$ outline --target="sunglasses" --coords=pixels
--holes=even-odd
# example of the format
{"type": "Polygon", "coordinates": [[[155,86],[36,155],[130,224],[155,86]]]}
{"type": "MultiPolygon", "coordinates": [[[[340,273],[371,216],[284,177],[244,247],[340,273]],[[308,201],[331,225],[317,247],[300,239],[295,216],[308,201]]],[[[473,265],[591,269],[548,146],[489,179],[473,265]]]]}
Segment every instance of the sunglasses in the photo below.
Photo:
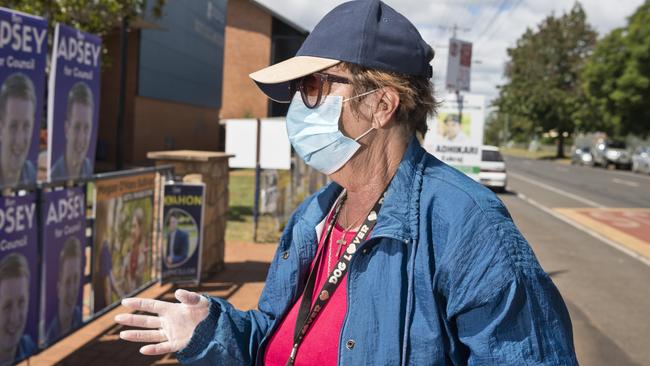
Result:
{"type": "Polygon", "coordinates": [[[331,84],[334,83],[351,84],[350,80],[346,78],[329,74],[317,72],[295,80],[290,85],[290,95],[294,95],[298,90],[300,92],[302,100],[306,107],[312,109],[317,107],[320,103],[324,95],[328,95],[331,89],[331,84]]]}

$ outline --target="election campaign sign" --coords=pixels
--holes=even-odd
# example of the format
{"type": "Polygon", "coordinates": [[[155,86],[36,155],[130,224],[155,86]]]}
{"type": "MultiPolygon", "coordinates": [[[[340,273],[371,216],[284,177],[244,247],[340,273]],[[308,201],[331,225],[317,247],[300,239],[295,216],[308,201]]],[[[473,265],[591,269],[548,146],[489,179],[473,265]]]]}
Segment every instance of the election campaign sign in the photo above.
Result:
{"type": "Polygon", "coordinates": [[[203,225],[203,219],[205,196],[205,184],[176,183],[165,185],[164,196],[164,215],[162,258],[162,282],[172,282],[176,283],[187,282],[199,283],[200,277],[200,272],[203,225]]]}
{"type": "Polygon", "coordinates": [[[135,293],[144,286],[152,281],[153,254],[153,202],[155,182],[155,173],[143,173],[136,175],[98,180],[95,184],[95,219],[92,267],[93,308],[94,314],[122,298],[135,293]]]}
{"type": "Polygon", "coordinates": [[[468,94],[463,96],[462,117],[460,119],[457,96],[450,94],[444,99],[437,115],[427,122],[429,132],[425,136],[423,147],[429,152],[444,162],[464,172],[474,179],[478,179],[478,174],[480,170],[481,148],[483,136],[485,101],[484,96],[468,94]]]}
{"type": "Polygon", "coordinates": [[[41,18],[0,7],[0,187],[11,187],[21,184],[27,184],[36,182],[39,131],[42,112],[47,48],[47,22],[41,18]]]}
{"type": "Polygon", "coordinates": [[[451,91],[470,91],[471,66],[472,60],[472,43],[453,38],[451,38],[449,42],[449,49],[447,65],[446,84],[446,88],[451,91]]]}
{"type": "Polygon", "coordinates": [[[51,68],[48,89],[48,176],[51,181],[74,179],[91,176],[93,172],[99,113],[100,87],[101,39],[94,35],[80,31],[62,24],[57,24],[55,30],[51,68]]]}
{"type": "Polygon", "coordinates": [[[36,207],[35,193],[22,196],[0,197],[0,343],[3,351],[0,355],[0,365],[12,364],[30,356],[37,350],[36,342],[38,338],[39,299],[38,294],[39,280],[36,207]]]}
{"type": "Polygon", "coordinates": [[[85,237],[86,221],[84,188],[76,187],[42,193],[41,211],[42,249],[43,259],[41,315],[39,344],[44,347],[49,345],[82,325],[82,307],[83,279],[85,259],[85,237]]]}

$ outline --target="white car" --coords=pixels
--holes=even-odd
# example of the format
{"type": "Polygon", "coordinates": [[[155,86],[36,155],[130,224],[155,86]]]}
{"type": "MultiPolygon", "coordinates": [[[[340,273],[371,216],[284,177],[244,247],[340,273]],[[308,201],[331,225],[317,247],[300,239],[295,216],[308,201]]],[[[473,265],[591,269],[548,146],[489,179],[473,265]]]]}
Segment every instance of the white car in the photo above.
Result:
{"type": "Polygon", "coordinates": [[[484,145],[482,148],[482,157],[480,167],[479,180],[484,185],[499,192],[505,192],[507,183],[507,177],[506,166],[498,147],[488,145],[484,145]]]}
{"type": "Polygon", "coordinates": [[[650,174],[650,146],[643,146],[637,148],[634,153],[632,157],[632,171],[639,173],[646,173],[650,174]]]}

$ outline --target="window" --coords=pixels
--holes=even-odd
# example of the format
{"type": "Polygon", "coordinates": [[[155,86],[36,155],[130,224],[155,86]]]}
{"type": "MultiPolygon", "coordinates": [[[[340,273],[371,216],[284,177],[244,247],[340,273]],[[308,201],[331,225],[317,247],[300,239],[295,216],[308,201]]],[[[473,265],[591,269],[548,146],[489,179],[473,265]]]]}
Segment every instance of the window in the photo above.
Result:
{"type": "Polygon", "coordinates": [[[501,155],[499,151],[487,150],[483,150],[482,153],[482,161],[494,161],[499,162],[503,161],[502,155],[501,155]]]}

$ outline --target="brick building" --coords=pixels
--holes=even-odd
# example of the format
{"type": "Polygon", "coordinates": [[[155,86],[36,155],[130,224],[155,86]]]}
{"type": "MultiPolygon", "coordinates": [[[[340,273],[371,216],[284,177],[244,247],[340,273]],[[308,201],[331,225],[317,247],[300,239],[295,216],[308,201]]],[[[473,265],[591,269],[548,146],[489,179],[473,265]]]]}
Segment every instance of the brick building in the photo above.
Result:
{"type": "Polygon", "coordinates": [[[243,0],[230,0],[228,4],[225,43],[222,109],[219,114],[221,118],[252,118],[272,116],[280,116],[286,114],[287,106],[272,102],[262,94],[248,77],[248,74],[274,63],[293,57],[296,52],[306,37],[308,32],[298,26],[255,1],[243,0]]]}
{"type": "MultiPolygon", "coordinates": [[[[168,0],[159,19],[149,17],[132,23],[128,39],[123,144],[124,167],[152,164],[146,158],[146,151],[185,149],[223,151],[224,132],[219,123],[219,118],[266,117],[286,114],[287,105],[269,102],[248,78],[250,72],[293,56],[306,36],[306,31],[253,0],[196,0],[189,3],[179,0],[168,0]]],[[[120,36],[119,30],[103,39],[111,58],[102,73],[101,101],[96,163],[97,171],[113,170],[115,166],[120,74],[120,36]]]]}

